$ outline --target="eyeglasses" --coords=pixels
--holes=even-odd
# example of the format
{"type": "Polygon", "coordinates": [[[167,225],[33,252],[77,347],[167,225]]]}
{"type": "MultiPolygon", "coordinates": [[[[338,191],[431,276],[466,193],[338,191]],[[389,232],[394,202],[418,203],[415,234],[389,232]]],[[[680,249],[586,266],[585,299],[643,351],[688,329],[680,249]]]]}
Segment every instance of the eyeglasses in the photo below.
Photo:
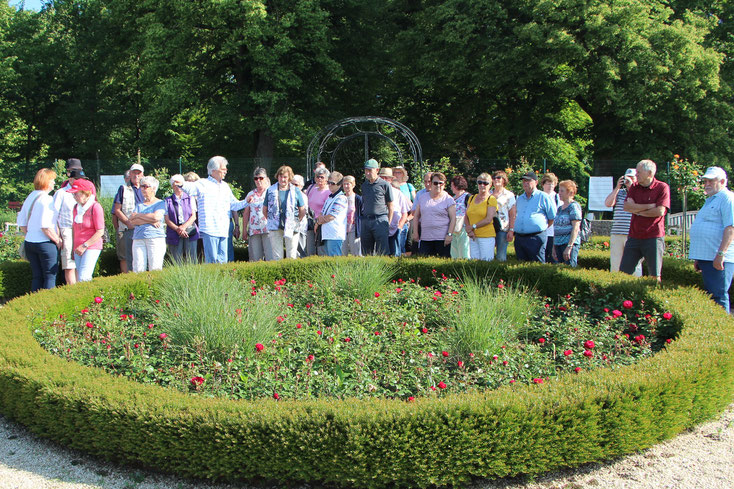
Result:
{"type": "Polygon", "coordinates": [[[254,179],[255,181],[264,180],[265,177],[260,176],[258,177],[254,177],[254,179]]]}
{"type": "Polygon", "coordinates": [[[328,183],[327,181],[328,185],[339,185],[335,182],[333,182],[329,181],[328,183]]]}
{"type": "Polygon", "coordinates": [[[314,178],[318,179],[322,179],[327,178],[323,175],[318,175],[314,178]]]}
{"type": "Polygon", "coordinates": [[[478,179],[477,184],[478,185],[482,185],[487,186],[485,185],[490,185],[490,182],[484,181],[479,181],[478,179]]]}
{"type": "Polygon", "coordinates": [[[445,182],[437,181],[432,181],[433,185],[438,186],[446,185],[445,184],[445,182]]]}

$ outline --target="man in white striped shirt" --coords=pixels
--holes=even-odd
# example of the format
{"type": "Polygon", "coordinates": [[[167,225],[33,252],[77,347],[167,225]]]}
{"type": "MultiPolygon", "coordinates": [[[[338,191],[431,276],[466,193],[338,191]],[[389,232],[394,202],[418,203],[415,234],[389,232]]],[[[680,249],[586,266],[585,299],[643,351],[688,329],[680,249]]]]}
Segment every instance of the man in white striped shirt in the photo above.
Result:
{"type": "Polygon", "coordinates": [[[207,166],[208,178],[199,180],[195,182],[184,182],[183,190],[190,195],[197,198],[199,226],[206,263],[226,263],[228,258],[227,247],[227,239],[229,235],[230,220],[231,212],[243,209],[247,204],[245,200],[238,201],[224,179],[227,173],[228,160],[221,156],[214,156],[209,161],[207,166]]]}
{"type": "MultiPolygon", "coordinates": [[[[613,222],[610,234],[610,272],[618,272],[626,241],[628,237],[632,214],[623,210],[624,204],[627,197],[627,191],[637,180],[637,173],[635,168],[628,168],[623,176],[619,178],[616,186],[610,194],[605,198],[605,205],[608,207],[613,207],[613,222]]],[[[636,267],[634,275],[640,277],[642,274],[641,262],[636,267]]]]}

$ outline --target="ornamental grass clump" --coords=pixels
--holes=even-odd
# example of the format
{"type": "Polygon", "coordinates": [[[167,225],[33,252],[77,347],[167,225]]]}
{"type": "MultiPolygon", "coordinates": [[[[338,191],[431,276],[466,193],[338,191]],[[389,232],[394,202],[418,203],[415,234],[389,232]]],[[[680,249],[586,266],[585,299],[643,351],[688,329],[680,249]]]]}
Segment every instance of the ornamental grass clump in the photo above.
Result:
{"type": "Polygon", "coordinates": [[[395,275],[395,267],[376,261],[357,260],[348,262],[339,261],[317,269],[312,281],[322,285],[325,293],[331,296],[340,296],[354,299],[365,300],[374,294],[375,290],[382,290],[395,275]]]}
{"type": "Polygon", "coordinates": [[[517,338],[519,330],[527,323],[528,318],[540,307],[534,295],[527,292],[524,287],[517,285],[509,285],[501,281],[495,286],[491,286],[475,277],[471,277],[463,282],[457,313],[454,322],[455,328],[450,337],[452,349],[463,355],[479,351],[496,351],[503,345],[513,341],[517,338]]]}
{"type": "Polygon", "coordinates": [[[278,297],[267,291],[254,292],[249,286],[218,270],[206,267],[184,265],[167,268],[156,283],[156,296],[160,307],[156,307],[153,313],[157,323],[164,324],[171,344],[182,346],[193,346],[204,342],[208,350],[226,355],[237,349],[251,350],[256,343],[266,341],[274,335],[280,308],[278,297]]]}

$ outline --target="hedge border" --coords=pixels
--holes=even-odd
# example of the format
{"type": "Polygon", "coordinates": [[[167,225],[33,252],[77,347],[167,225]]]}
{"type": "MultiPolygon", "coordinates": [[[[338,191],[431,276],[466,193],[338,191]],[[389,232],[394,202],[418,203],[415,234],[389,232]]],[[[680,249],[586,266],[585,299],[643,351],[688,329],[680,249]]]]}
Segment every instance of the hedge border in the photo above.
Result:
{"type": "MultiPolygon", "coordinates": [[[[720,412],[734,397],[734,321],[699,290],[689,287],[664,289],[619,274],[530,264],[513,265],[435,260],[380,260],[397,265],[399,275],[432,279],[433,273],[455,275],[469,269],[478,274],[513,280],[534,281],[540,291],[552,295],[587,286],[640,293],[658,306],[673,311],[680,335],[666,349],[634,366],[562,376],[544,384],[501,388],[497,391],[407,402],[394,400],[236,401],[196,398],[173,390],[148,386],[107,375],[102,370],[69,363],[42,350],[31,336],[28,320],[80,309],[101,291],[108,300],[124,300],[131,292],[141,297],[149,295],[155,274],[120,275],[22,297],[7,304],[0,312],[0,411],[39,435],[102,458],[127,462],[183,475],[211,479],[272,479],[282,481],[315,481],[360,487],[455,485],[475,479],[530,474],[612,458],[653,445],[720,412]]],[[[334,259],[311,259],[270,264],[232,264],[218,267],[246,278],[299,280],[334,259]]]]}

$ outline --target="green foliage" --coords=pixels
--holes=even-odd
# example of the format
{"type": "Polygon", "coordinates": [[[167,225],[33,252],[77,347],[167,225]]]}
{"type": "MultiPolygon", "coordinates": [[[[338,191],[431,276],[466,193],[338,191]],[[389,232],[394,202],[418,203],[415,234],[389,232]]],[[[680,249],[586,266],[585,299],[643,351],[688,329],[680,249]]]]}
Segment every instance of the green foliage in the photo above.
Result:
{"type": "Polygon", "coordinates": [[[502,280],[496,286],[469,274],[462,287],[458,312],[453,323],[455,328],[451,336],[452,350],[466,356],[477,351],[498,352],[501,346],[512,342],[539,306],[532,295],[522,286],[505,284],[502,280]]]}
{"type": "Polygon", "coordinates": [[[705,173],[705,169],[703,165],[697,163],[681,157],[676,154],[668,165],[669,171],[662,171],[658,179],[669,182],[671,189],[675,190],[681,200],[686,200],[686,206],[688,210],[699,209],[703,206],[706,198],[701,180],[701,176],[705,173]]]}
{"type": "MultiPolygon", "coordinates": [[[[409,402],[394,400],[331,400],[278,402],[273,399],[248,402],[200,398],[160,387],[144,385],[52,356],[41,349],[31,336],[30,322],[74,314],[98,295],[116,305],[123,305],[131,292],[139,299],[151,297],[151,279],[159,274],[128,274],[57,289],[11,301],[0,310],[0,411],[41,435],[103,458],[143,465],[183,475],[217,479],[258,479],[319,482],[360,487],[426,487],[430,485],[464,485],[478,478],[530,474],[607,459],[646,448],[712,416],[731,402],[734,382],[733,321],[701,292],[686,285],[686,277],[676,277],[676,288],[648,287],[655,283],[600,271],[533,265],[476,264],[482,274],[499,269],[508,282],[533,275],[541,292],[556,295],[591,288],[620,296],[639,295],[648,307],[674,312],[668,332],[676,338],[663,351],[632,366],[569,374],[542,384],[507,386],[491,393],[475,393],[409,402]],[[635,423],[629,423],[630,412],[635,412],[635,423]]],[[[320,262],[307,259],[302,263],[248,264],[227,265],[220,270],[236,269],[243,276],[265,277],[275,273],[290,282],[320,262]]],[[[399,275],[432,277],[455,270],[456,264],[446,260],[407,260],[400,262],[399,275]]]]}
{"type": "Polygon", "coordinates": [[[382,290],[393,277],[395,272],[395,267],[390,265],[386,266],[382,263],[362,260],[356,260],[348,262],[337,261],[325,266],[318,267],[314,273],[313,280],[318,283],[330,285],[324,291],[329,297],[343,297],[362,300],[368,299],[376,291],[382,290]]]}
{"type": "Polygon", "coordinates": [[[266,293],[251,295],[251,291],[233,277],[210,267],[194,265],[174,265],[167,267],[156,284],[156,297],[164,306],[155,308],[154,314],[161,323],[166,324],[172,344],[192,346],[203,343],[220,357],[226,358],[238,350],[251,351],[256,343],[267,341],[273,334],[279,309],[276,297],[266,293]]]}

